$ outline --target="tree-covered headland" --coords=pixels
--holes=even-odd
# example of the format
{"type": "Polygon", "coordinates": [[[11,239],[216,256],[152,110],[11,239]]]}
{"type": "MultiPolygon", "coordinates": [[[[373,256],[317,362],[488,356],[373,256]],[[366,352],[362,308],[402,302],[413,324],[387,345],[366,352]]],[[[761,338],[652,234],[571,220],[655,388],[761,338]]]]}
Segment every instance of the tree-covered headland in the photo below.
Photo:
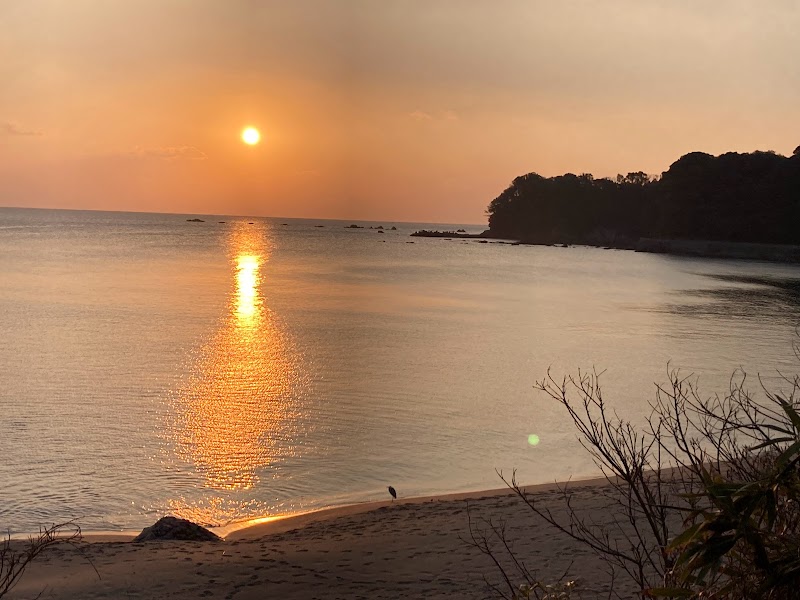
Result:
{"type": "Polygon", "coordinates": [[[569,174],[547,178],[534,173],[520,176],[490,204],[487,210],[491,236],[542,244],[559,243],[633,247],[640,238],[676,240],[702,240],[800,245],[800,147],[789,157],[769,152],[737,153],[731,152],[716,156],[701,152],[693,152],[681,157],[658,177],[636,172],[611,178],[595,178],[590,174],[569,174]]]}

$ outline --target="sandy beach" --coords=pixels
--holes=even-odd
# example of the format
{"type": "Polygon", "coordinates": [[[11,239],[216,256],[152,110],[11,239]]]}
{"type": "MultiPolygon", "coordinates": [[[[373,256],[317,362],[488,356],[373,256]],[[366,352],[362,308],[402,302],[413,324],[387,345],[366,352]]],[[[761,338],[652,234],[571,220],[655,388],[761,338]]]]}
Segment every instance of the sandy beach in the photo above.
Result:
{"type": "MultiPolygon", "coordinates": [[[[573,596],[591,598],[607,594],[608,582],[603,563],[587,550],[538,520],[515,496],[505,489],[491,491],[347,506],[264,523],[229,533],[223,542],[167,542],[131,543],[130,538],[89,536],[79,549],[66,546],[54,548],[36,560],[9,598],[84,599],[214,598],[244,600],[262,598],[313,599],[446,598],[475,599],[496,597],[485,582],[501,583],[500,574],[489,558],[470,545],[470,517],[474,525],[485,519],[506,523],[516,551],[542,582],[556,582],[566,573],[582,594],[573,596]]],[[[573,504],[589,512],[601,524],[614,518],[602,480],[572,482],[573,504]]],[[[563,511],[563,502],[555,484],[530,487],[539,501],[556,512],[563,511]]],[[[614,588],[621,592],[625,582],[617,581],[614,588]]]]}

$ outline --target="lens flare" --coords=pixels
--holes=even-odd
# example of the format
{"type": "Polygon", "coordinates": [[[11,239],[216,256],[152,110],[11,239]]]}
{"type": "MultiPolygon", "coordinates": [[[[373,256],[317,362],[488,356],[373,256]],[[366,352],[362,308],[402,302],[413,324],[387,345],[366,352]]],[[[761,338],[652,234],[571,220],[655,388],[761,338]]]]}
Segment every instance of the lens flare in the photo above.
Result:
{"type": "Polygon", "coordinates": [[[538,445],[540,443],[540,439],[538,435],[534,434],[530,434],[527,439],[529,445],[534,447],[538,445]]]}

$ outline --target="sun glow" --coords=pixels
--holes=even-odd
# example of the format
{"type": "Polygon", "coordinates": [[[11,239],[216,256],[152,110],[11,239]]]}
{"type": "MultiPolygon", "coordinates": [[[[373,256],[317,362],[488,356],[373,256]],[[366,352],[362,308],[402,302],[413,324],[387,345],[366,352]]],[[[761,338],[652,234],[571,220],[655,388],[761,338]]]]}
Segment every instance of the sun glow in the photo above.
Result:
{"type": "Polygon", "coordinates": [[[248,127],[243,130],[241,136],[243,142],[249,145],[255,145],[259,143],[261,137],[260,132],[256,129],[252,127],[248,127]]]}

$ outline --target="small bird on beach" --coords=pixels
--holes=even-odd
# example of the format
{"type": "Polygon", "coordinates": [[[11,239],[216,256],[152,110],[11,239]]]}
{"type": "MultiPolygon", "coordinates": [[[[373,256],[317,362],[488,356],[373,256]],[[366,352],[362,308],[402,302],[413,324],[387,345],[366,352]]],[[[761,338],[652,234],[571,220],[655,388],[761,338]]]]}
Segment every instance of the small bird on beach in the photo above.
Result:
{"type": "Polygon", "coordinates": [[[397,498],[397,494],[395,489],[391,486],[388,486],[387,488],[389,492],[392,497],[392,502],[397,498]]]}

